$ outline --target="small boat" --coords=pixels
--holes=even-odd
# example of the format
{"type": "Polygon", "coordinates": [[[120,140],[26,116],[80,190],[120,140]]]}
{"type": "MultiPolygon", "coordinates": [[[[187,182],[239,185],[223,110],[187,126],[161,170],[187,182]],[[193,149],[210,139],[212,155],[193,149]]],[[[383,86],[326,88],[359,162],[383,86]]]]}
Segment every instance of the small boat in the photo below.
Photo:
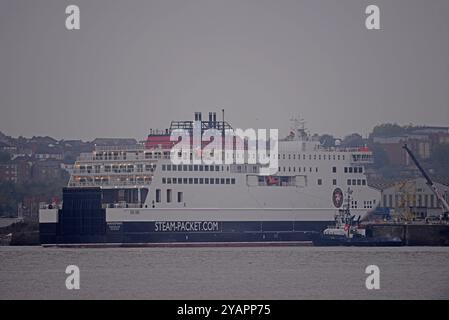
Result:
{"type": "Polygon", "coordinates": [[[312,239],[314,246],[403,246],[403,241],[399,238],[373,237],[368,237],[366,234],[365,229],[360,227],[360,215],[356,221],[355,216],[351,214],[350,210],[351,202],[351,195],[352,191],[348,188],[348,197],[345,206],[335,216],[335,225],[330,226],[321,233],[317,235],[312,239]]]}

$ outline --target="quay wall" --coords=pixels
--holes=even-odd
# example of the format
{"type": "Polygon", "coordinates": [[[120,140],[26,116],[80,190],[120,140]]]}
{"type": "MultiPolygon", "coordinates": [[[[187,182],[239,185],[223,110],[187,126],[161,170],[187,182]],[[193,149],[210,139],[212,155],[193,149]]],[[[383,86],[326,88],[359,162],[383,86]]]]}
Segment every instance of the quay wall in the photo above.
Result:
{"type": "Polygon", "coordinates": [[[411,246],[449,246],[449,224],[370,224],[366,226],[366,231],[368,236],[377,237],[400,238],[404,243],[404,245],[411,246]]]}

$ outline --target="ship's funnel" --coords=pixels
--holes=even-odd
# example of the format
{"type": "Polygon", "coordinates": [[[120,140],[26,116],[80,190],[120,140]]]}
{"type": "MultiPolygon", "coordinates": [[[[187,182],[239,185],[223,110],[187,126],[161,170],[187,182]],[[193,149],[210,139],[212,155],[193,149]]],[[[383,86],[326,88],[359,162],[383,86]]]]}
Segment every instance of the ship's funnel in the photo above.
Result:
{"type": "Polygon", "coordinates": [[[194,117],[195,117],[195,121],[202,121],[202,116],[201,112],[195,112],[194,117]]]}

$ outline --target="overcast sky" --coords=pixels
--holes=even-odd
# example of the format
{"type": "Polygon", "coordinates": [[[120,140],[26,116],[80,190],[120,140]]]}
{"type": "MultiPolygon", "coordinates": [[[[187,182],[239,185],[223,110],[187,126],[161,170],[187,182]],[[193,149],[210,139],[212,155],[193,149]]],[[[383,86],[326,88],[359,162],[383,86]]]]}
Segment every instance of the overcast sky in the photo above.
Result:
{"type": "Polygon", "coordinates": [[[133,137],[143,139],[151,128],[166,128],[172,120],[191,120],[194,111],[226,111],[226,117],[235,128],[277,128],[286,133],[292,116],[299,115],[307,120],[307,127],[313,132],[334,134],[340,136],[357,131],[365,135],[378,123],[391,122],[449,126],[449,0],[387,0],[159,0],[0,0],[0,131],[13,136],[49,135],[58,138],[133,137]],[[81,13],[81,30],[68,32],[65,27],[65,7],[70,4],[79,5],[81,13]],[[373,3],[380,7],[381,31],[370,31],[365,28],[365,7],[373,3]]]}

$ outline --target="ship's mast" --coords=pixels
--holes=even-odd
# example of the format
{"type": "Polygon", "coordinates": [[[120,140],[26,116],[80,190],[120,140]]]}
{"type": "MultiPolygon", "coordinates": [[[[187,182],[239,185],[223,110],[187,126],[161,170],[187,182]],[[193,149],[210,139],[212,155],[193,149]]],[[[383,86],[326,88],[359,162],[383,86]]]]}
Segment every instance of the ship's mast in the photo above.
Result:
{"type": "Polygon", "coordinates": [[[289,120],[293,123],[293,132],[296,139],[303,139],[307,136],[305,126],[306,122],[303,118],[293,117],[289,120]]]}

